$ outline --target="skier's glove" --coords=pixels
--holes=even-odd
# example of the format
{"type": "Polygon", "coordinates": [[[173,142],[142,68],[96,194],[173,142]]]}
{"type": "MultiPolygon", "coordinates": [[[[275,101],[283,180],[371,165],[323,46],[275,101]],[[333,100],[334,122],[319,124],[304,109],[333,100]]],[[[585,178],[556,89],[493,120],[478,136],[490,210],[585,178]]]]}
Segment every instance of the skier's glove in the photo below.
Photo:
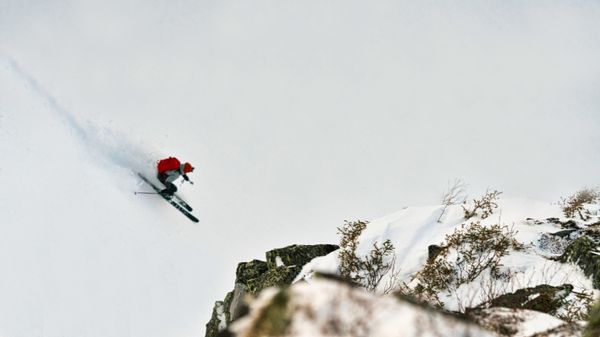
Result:
{"type": "Polygon", "coordinates": [[[189,182],[190,181],[188,176],[187,175],[183,175],[184,180],[189,182]]]}

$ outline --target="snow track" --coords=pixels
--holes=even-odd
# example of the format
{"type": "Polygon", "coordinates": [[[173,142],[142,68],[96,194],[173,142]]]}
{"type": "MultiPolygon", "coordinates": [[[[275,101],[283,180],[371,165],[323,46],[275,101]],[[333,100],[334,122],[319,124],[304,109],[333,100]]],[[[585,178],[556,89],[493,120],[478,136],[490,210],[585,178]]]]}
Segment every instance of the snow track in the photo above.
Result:
{"type": "Polygon", "coordinates": [[[208,276],[202,272],[209,264],[197,256],[210,256],[203,248],[199,231],[160,198],[139,198],[130,193],[139,187],[130,170],[138,166],[149,170],[147,153],[111,132],[83,125],[14,60],[0,60],[0,150],[3,160],[0,170],[0,182],[3,188],[0,198],[1,223],[0,228],[0,267],[4,272],[0,282],[0,336],[142,336],[191,335],[201,330],[198,309],[205,302],[200,285],[206,283],[208,276]]]}

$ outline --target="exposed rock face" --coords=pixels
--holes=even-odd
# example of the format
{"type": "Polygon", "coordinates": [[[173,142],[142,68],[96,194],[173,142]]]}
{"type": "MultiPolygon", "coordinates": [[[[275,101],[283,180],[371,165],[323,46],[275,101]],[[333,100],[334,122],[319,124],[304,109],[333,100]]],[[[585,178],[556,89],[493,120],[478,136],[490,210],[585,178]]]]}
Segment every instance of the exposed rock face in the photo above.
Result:
{"type": "Polygon", "coordinates": [[[251,260],[253,261],[239,263],[236,270],[236,283],[240,283],[245,284],[250,280],[254,279],[258,277],[268,270],[268,267],[266,262],[258,260],[251,260]]]}
{"type": "Polygon", "coordinates": [[[486,306],[497,307],[502,307],[516,309],[524,309],[533,310],[553,315],[563,306],[564,302],[563,300],[573,291],[573,286],[569,284],[565,284],[558,287],[547,285],[541,285],[531,288],[525,288],[517,290],[516,292],[502,295],[493,300],[489,303],[486,303],[486,306]]]}
{"type": "Polygon", "coordinates": [[[222,323],[226,321],[226,318],[222,315],[224,315],[223,305],[224,301],[216,301],[211,318],[209,322],[206,326],[206,335],[216,336],[219,332],[225,328],[222,323]]]}
{"type": "Polygon", "coordinates": [[[283,248],[271,250],[266,253],[267,264],[270,270],[281,265],[281,263],[286,266],[302,266],[309,262],[316,257],[326,255],[340,247],[336,245],[329,245],[325,244],[323,245],[316,245],[312,246],[304,245],[294,245],[283,248]]]}
{"type": "Polygon", "coordinates": [[[322,245],[294,245],[269,251],[265,254],[267,262],[258,260],[239,263],[236,270],[236,277],[234,290],[228,293],[223,301],[216,301],[211,319],[206,325],[206,337],[215,337],[224,335],[223,330],[232,322],[245,315],[248,310],[244,300],[246,296],[256,294],[266,288],[274,286],[288,286],[302,270],[303,265],[317,257],[325,255],[339,248],[338,245],[324,244],[322,245]]]}
{"type": "Polygon", "coordinates": [[[251,294],[255,294],[266,288],[274,286],[278,286],[287,285],[291,284],[295,277],[299,274],[302,269],[302,265],[296,265],[290,266],[275,267],[272,269],[267,270],[267,271],[255,279],[249,280],[247,284],[248,288],[248,292],[251,294]]]}

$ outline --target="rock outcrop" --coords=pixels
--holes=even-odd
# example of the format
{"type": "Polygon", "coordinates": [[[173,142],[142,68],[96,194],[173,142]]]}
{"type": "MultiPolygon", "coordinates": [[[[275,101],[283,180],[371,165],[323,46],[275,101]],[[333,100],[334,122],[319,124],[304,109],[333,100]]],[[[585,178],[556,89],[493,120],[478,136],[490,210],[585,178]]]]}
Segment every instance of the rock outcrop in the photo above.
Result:
{"type": "Polygon", "coordinates": [[[548,285],[539,285],[535,287],[520,289],[512,293],[502,295],[483,305],[482,307],[501,307],[515,309],[525,309],[537,311],[552,315],[555,315],[558,310],[564,305],[564,300],[573,290],[573,286],[569,284],[565,284],[557,287],[548,285]]]}
{"type": "Polygon", "coordinates": [[[234,321],[246,314],[248,310],[245,300],[246,296],[254,296],[265,288],[290,285],[302,269],[303,265],[317,257],[325,255],[339,248],[338,245],[322,244],[320,245],[294,245],[269,251],[266,254],[266,261],[255,260],[239,263],[236,270],[236,277],[234,289],[226,295],[224,300],[215,303],[211,319],[206,325],[206,337],[218,337],[222,331],[234,321]]]}

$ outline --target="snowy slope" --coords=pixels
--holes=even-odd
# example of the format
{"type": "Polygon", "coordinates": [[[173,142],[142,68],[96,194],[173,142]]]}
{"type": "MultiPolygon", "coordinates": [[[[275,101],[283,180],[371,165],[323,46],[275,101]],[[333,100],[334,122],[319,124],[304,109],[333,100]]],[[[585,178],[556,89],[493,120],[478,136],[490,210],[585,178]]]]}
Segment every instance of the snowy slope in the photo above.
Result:
{"type": "MultiPolygon", "coordinates": [[[[396,270],[400,271],[399,277],[401,281],[409,282],[412,276],[423,267],[428,257],[427,246],[432,245],[440,245],[444,240],[445,236],[452,233],[464,223],[480,221],[482,225],[505,224],[517,231],[516,239],[528,247],[523,251],[515,251],[504,257],[501,262],[504,267],[516,273],[510,284],[501,286],[509,292],[525,287],[531,287],[541,284],[558,286],[565,283],[573,284],[575,291],[593,291],[592,281],[575,265],[562,263],[545,258],[550,254],[539,249],[539,241],[543,234],[561,231],[561,226],[544,220],[550,218],[564,218],[560,207],[546,202],[517,198],[512,199],[499,199],[498,208],[493,215],[483,220],[475,218],[465,221],[461,205],[450,206],[446,211],[440,224],[437,221],[444,206],[409,207],[390,215],[374,220],[369,223],[359,239],[360,243],[357,252],[361,257],[367,255],[375,242],[381,243],[389,238],[395,247],[396,260],[396,270]]],[[[480,278],[475,282],[459,287],[456,293],[440,294],[446,309],[459,310],[458,298],[469,301],[461,305],[475,306],[483,302],[484,294],[480,283],[488,281],[480,278]]],[[[329,273],[338,273],[338,252],[335,251],[326,256],[315,259],[304,267],[297,279],[310,279],[313,271],[319,271],[329,273]]]]}
{"type": "Polygon", "coordinates": [[[108,130],[81,123],[65,109],[14,61],[1,59],[0,65],[0,153],[2,160],[0,179],[4,191],[0,194],[0,211],[2,218],[0,229],[0,267],[4,274],[0,279],[0,336],[140,336],[191,335],[201,333],[205,312],[201,312],[201,286],[207,277],[201,270],[208,263],[198,257],[209,255],[195,241],[201,233],[201,227],[194,225],[161,199],[151,196],[134,196],[132,191],[147,188],[139,183],[132,172],[139,170],[152,173],[153,153],[108,130]]]}
{"type": "MultiPolygon", "coordinates": [[[[562,225],[568,223],[559,205],[534,200],[510,198],[497,200],[498,207],[491,216],[484,219],[478,216],[465,220],[462,205],[449,206],[440,218],[444,206],[409,207],[390,215],[371,221],[358,238],[357,256],[364,257],[369,255],[375,242],[380,245],[388,238],[395,247],[395,270],[400,272],[395,280],[396,291],[403,289],[407,294],[416,281],[412,279],[428,261],[428,245],[441,245],[447,235],[469,223],[478,222],[483,226],[501,224],[510,226],[515,231],[515,239],[523,244],[523,248],[511,251],[500,260],[503,277],[492,278],[485,271],[471,281],[462,283],[456,288],[449,287],[438,291],[436,295],[445,310],[465,313],[465,308],[477,308],[465,314],[487,331],[474,329],[464,322],[455,322],[449,318],[435,315],[422,307],[410,305],[383,291],[392,273],[386,274],[375,295],[356,285],[348,290],[348,284],[326,280],[333,277],[314,277],[315,273],[339,274],[338,250],[314,259],[305,266],[289,290],[280,290],[285,297],[273,297],[273,293],[268,293],[251,303],[251,313],[230,328],[240,336],[250,336],[266,327],[278,326],[267,323],[275,317],[282,298],[286,299],[287,326],[284,336],[407,336],[420,335],[443,336],[480,336],[495,335],[494,331],[511,331],[514,336],[531,336],[541,333],[546,336],[579,336],[586,316],[569,316],[576,311],[587,312],[587,301],[578,296],[589,296],[590,301],[598,298],[598,291],[593,287],[592,280],[584,275],[581,269],[573,263],[563,263],[548,257],[558,257],[561,253],[542,243],[547,234],[563,231],[562,225]],[[551,295],[554,301],[566,302],[553,313],[537,307],[534,311],[516,305],[515,296],[511,300],[516,309],[503,308],[503,304],[492,305],[492,300],[502,295],[541,285],[559,286],[571,284],[574,291],[564,289],[551,295]],[[566,321],[574,320],[578,324],[571,324],[566,321]]],[[[587,204],[593,216],[587,221],[576,221],[578,227],[598,226],[600,205],[587,204]]],[[[531,301],[542,295],[530,293],[527,298],[531,301]]],[[[583,233],[576,231],[570,237],[571,241],[583,233]]]]}

